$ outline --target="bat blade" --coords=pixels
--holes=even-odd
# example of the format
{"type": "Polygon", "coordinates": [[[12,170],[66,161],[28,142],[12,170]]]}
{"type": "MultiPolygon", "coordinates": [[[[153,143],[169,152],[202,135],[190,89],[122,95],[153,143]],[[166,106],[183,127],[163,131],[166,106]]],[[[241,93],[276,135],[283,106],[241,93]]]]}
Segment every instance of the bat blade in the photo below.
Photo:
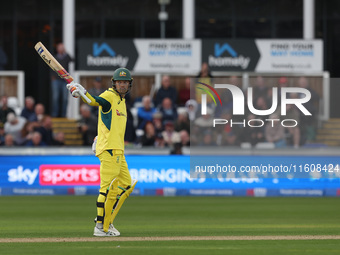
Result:
{"type": "Polygon", "coordinates": [[[38,42],[34,47],[37,52],[40,56],[50,68],[54,71],[63,79],[68,83],[70,83],[74,80],[72,76],[65,70],[63,66],[60,65],[60,64],[46,48],[41,42],[38,42]]]}
{"type": "MultiPolygon", "coordinates": [[[[40,56],[50,68],[54,71],[63,79],[68,83],[70,83],[74,80],[73,78],[64,68],[53,56],[40,41],[34,47],[37,52],[40,56]]],[[[89,103],[91,103],[91,101],[84,93],[80,92],[78,93],[80,93],[82,98],[83,98],[89,103]]]]}

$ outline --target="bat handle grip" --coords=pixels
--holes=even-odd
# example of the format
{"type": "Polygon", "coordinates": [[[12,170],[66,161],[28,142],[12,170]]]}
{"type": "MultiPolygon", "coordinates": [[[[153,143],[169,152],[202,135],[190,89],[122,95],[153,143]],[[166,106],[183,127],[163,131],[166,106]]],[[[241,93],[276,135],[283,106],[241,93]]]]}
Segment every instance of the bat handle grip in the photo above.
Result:
{"type": "Polygon", "coordinates": [[[78,92],[82,98],[86,100],[87,103],[91,103],[91,100],[81,91],[78,92]]]}

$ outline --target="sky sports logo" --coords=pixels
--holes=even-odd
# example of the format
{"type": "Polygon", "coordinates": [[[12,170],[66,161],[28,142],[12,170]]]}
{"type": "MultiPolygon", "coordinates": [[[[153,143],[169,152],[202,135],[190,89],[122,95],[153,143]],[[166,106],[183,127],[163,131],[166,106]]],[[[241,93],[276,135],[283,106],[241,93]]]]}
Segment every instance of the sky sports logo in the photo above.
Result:
{"type": "Polygon", "coordinates": [[[208,62],[209,66],[214,67],[239,67],[244,70],[248,68],[250,61],[250,57],[245,57],[241,54],[239,54],[232,48],[230,44],[226,43],[222,44],[216,43],[214,45],[214,55],[209,55],[208,60],[208,62]],[[226,52],[230,55],[230,57],[222,55],[226,52]]]}
{"type": "Polygon", "coordinates": [[[129,57],[123,57],[123,56],[119,54],[117,55],[115,51],[106,43],[98,44],[100,43],[94,42],[92,46],[92,55],[87,55],[87,65],[90,66],[115,66],[126,67],[129,60],[129,57]]]}
{"type": "MultiPolygon", "coordinates": [[[[281,119],[279,115],[276,115],[278,104],[278,87],[272,87],[272,104],[270,108],[265,110],[259,110],[254,107],[253,96],[253,88],[248,86],[247,93],[247,104],[245,104],[245,99],[244,92],[237,86],[229,84],[215,84],[214,87],[204,83],[198,82],[196,88],[205,92],[201,94],[201,115],[207,115],[207,94],[213,99],[216,107],[218,105],[212,93],[208,89],[212,91],[218,99],[221,106],[223,105],[221,99],[216,90],[217,89],[228,89],[231,93],[233,99],[232,102],[232,115],[236,115],[245,116],[245,105],[247,105],[249,112],[257,116],[271,116],[275,115],[275,118],[271,118],[263,120],[261,119],[245,119],[236,122],[231,119],[213,119],[212,127],[216,127],[218,125],[225,125],[229,123],[231,127],[236,125],[254,127],[263,127],[266,122],[271,122],[271,126],[274,127],[275,123],[279,123],[284,127],[295,127],[298,125],[298,121],[294,119],[281,119]]],[[[307,103],[311,99],[311,95],[310,91],[304,88],[296,87],[282,87],[280,93],[281,109],[280,113],[282,117],[287,115],[287,105],[294,105],[306,116],[310,116],[312,115],[303,104],[307,103]],[[289,93],[296,93],[305,96],[301,98],[289,98],[289,93]]]]}
{"type": "Polygon", "coordinates": [[[56,165],[41,165],[39,168],[39,181],[40,185],[47,186],[64,186],[73,185],[77,186],[94,185],[100,185],[100,165],[60,165],[54,164],[56,165]]]}

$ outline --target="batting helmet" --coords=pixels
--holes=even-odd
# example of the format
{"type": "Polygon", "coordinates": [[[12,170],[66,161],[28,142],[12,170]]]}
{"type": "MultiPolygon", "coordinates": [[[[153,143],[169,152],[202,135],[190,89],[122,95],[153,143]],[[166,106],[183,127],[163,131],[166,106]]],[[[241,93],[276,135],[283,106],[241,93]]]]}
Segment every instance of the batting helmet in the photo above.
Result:
{"type": "Polygon", "coordinates": [[[133,77],[132,79],[131,74],[129,70],[125,68],[119,68],[115,70],[113,76],[111,80],[112,82],[112,86],[114,90],[118,93],[119,93],[116,89],[115,81],[119,81],[123,80],[126,81],[130,81],[128,91],[124,94],[128,94],[130,91],[132,87],[133,77]]]}

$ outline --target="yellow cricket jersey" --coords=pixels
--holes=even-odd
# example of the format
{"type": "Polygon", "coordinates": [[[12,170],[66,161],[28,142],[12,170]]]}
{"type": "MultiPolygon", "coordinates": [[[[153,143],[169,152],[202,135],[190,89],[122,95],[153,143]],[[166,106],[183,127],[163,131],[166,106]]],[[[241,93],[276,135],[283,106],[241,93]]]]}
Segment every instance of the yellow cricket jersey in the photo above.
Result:
{"type": "Polygon", "coordinates": [[[98,133],[96,149],[96,156],[97,156],[106,150],[119,150],[124,151],[124,137],[126,128],[127,116],[126,106],[125,99],[120,97],[118,93],[111,88],[101,94],[97,97],[92,97],[89,93],[85,94],[91,99],[90,105],[99,106],[98,123],[98,133]],[[100,99],[104,99],[111,104],[111,108],[107,111],[103,113],[103,107],[100,103],[100,99]]]}

